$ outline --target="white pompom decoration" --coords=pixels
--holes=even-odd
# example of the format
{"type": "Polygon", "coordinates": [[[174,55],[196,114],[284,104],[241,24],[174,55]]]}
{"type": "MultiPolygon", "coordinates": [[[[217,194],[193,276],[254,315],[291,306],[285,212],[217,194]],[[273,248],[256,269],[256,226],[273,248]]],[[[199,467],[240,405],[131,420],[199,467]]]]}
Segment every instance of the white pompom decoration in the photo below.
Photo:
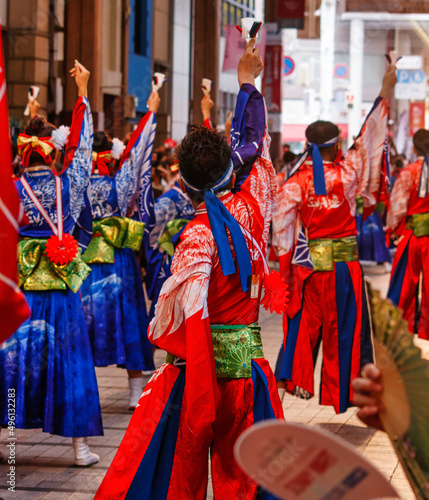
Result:
{"type": "Polygon", "coordinates": [[[70,127],[62,125],[58,128],[59,129],[54,130],[51,135],[51,140],[56,150],[62,150],[67,143],[70,132],[70,127]]]}
{"type": "Polygon", "coordinates": [[[117,138],[113,138],[112,142],[112,146],[111,153],[113,159],[118,160],[122,157],[123,154],[126,147],[124,143],[119,139],[117,138]]]}

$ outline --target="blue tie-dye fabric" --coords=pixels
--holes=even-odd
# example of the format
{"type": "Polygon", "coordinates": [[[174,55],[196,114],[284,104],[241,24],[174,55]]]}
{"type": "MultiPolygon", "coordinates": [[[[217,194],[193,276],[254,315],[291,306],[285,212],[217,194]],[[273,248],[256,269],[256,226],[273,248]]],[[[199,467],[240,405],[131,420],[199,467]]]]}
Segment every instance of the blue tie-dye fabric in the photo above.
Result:
{"type": "Polygon", "coordinates": [[[67,437],[78,437],[102,435],[103,431],[97,383],[87,330],[79,295],[69,289],[49,291],[26,291],[25,295],[31,309],[31,317],[6,341],[0,347],[0,424],[8,425],[8,390],[15,391],[15,423],[17,428],[41,428],[46,432],[67,437]]]}
{"type": "Polygon", "coordinates": [[[95,366],[106,366],[114,364],[124,365],[127,369],[140,370],[154,370],[152,351],[152,346],[147,338],[148,319],[142,285],[140,272],[134,252],[130,249],[115,249],[115,263],[91,264],[92,271],[81,287],[82,300],[93,353],[95,366]]]}

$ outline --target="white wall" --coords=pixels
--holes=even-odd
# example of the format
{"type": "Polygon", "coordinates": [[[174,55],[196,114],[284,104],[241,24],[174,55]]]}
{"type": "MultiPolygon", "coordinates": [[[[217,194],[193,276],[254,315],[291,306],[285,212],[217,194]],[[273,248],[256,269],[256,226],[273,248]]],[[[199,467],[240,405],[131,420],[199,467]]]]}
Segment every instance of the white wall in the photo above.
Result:
{"type": "Polygon", "coordinates": [[[191,0],[174,0],[173,44],[173,63],[171,79],[172,99],[171,135],[174,140],[179,141],[186,135],[188,122],[190,95],[190,73],[191,67],[190,55],[191,33],[191,0]]]}

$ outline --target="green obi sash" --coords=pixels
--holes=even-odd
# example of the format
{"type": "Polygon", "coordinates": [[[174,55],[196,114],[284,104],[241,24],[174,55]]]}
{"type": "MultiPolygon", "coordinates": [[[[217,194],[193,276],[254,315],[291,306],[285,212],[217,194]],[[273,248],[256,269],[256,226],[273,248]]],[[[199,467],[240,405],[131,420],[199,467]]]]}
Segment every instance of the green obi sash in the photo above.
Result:
{"type": "Polygon", "coordinates": [[[52,262],[44,253],[47,239],[36,239],[31,238],[21,240],[18,244],[18,268],[19,286],[21,286],[26,290],[36,291],[66,290],[68,286],[75,294],[91,271],[90,267],[83,261],[80,248],[76,258],[70,263],[66,265],[58,265],[52,262]]]}
{"type": "Polygon", "coordinates": [[[407,216],[406,223],[406,228],[411,229],[416,237],[429,236],[429,212],[425,213],[417,214],[410,215],[412,216],[407,216]]]}
{"type": "Polygon", "coordinates": [[[315,271],[334,271],[334,262],[351,262],[358,261],[358,251],[357,240],[355,236],[350,237],[333,239],[324,239],[310,240],[308,244],[311,258],[315,271]]]}
{"type": "Polygon", "coordinates": [[[215,358],[216,372],[218,378],[252,378],[251,363],[251,359],[264,358],[260,333],[260,327],[255,323],[250,325],[211,325],[211,331],[215,358]]]}
{"type": "Polygon", "coordinates": [[[114,254],[115,248],[129,248],[136,251],[140,249],[144,233],[145,224],[126,217],[110,217],[93,221],[93,236],[89,245],[83,256],[84,261],[88,263],[114,263],[114,254]]]}
{"type": "MultiPolygon", "coordinates": [[[[250,325],[211,325],[211,332],[214,352],[216,372],[217,378],[228,378],[235,379],[252,377],[252,368],[251,363],[252,359],[264,358],[260,333],[260,327],[255,323],[250,325]]],[[[175,359],[173,355],[167,353],[166,363],[172,364],[175,359]]]]}
{"type": "Polygon", "coordinates": [[[172,241],[172,237],[180,231],[189,221],[188,219],[175,219],[166,223],[164,232],[161,236],[158,241],[160,247],[172,257],[174,253],[174,247],[172,241]]]}

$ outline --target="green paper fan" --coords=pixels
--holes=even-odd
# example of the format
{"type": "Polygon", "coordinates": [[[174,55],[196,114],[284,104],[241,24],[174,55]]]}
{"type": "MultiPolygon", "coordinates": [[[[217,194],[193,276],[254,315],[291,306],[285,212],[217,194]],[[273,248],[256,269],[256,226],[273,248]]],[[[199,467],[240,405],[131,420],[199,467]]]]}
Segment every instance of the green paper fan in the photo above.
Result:
{"type": "Polygon", "coordinates": [[[375,363],[383,373],[383,394],[381,398],[386,410],[380,414],[380,418],[388,434],[415,494],[418,499],[429,499],[429,361],[421,358],[421,350],[413,343],[413,335],[409,333],[407,322],[403,319],[401,311],[388,300],[381,299],[379,291],[369,290],[374,341],[375,363]]]}

